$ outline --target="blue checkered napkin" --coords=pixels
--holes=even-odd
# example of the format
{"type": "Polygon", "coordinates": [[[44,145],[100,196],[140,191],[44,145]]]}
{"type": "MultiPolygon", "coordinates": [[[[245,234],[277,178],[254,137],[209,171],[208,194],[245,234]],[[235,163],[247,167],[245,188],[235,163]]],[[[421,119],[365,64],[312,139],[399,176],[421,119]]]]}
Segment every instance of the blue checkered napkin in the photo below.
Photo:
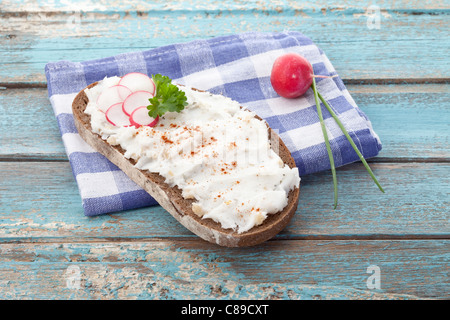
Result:
{"type": "MultiPolygon", "coordinates": [[[[328,169],[330,165],[312,91],[297,99],[283,99],[275,93],[270,83],[270,75],[272,64],[277,57],[286,52],[297,52],[311,61],[316,75],[336,75],[336,71],[324,53],[309,38],[298,32],[277,33],[246,33],[176,44],[138,52],[126,53],[102,59],[80,62],[63,61],[48,63],[45,68],[50,99],[59,125],[62,137],[80,192],[85,213],[90,216],[152,205],[157,203],[114,165],[87,145],[77,133],[71,112],[71,104],[76,94],[88,85],[107,76],[122,76],[130,72],[139,72],[150,74],[160,73],[168,76],[178,83],[224,95],[234,99],[266,120],[279,134],[294,157],[301,176],[328,169]]],[[[365,158],[376,156],[381,149],[381,142],[372,128],[370,121],[357,106],[339,77],[317,79],[317,88],[338,115],[365,158]]],[[[357,155],[329,113],[323,108],[324,117],[336,166],[340,166],[359,160],[357,155]]]]}

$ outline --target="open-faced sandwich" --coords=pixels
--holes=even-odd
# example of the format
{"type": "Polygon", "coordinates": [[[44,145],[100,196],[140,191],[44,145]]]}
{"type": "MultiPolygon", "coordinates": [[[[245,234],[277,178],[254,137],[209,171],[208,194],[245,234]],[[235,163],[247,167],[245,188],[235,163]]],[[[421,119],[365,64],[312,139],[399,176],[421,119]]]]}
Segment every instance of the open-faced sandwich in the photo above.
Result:
{"type": "Polygon", "coordinates": [[[121,77],[108,77],[87,87],[76,96],[73,103],[73,114],[78,131],[86,142],[120,168],[184,226],[205,240],[224,246],[246,246],[258,244],[274,236],[286,226],[295,212],[298,204],[300,178],[294,161],[281,139],[261,118],[229,98],[171,83],[170,79],[160,75],[149,76],[139,73],[131,73],[121,77]]]}

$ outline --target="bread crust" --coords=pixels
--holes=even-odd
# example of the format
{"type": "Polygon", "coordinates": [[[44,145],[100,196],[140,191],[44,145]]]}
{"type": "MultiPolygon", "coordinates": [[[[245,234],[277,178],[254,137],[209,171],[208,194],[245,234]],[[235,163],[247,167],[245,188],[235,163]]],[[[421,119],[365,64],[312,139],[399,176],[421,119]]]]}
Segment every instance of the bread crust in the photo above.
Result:
{"type": "MultiPolygon", "coordinates": [[[[165,209],[177,220],[188,229],[203,239],[221,246],[234,247],[253,246],[261,243],[271,238],[281,231],[289,222],[297,209],[299,194],[299,188],[295,188],[288,193],[288,205],[281,211],[274,214],[269,214],[261,225],[253,227],[248,232],[238,233],[230,229],[223,229],[220,224],[209,218],[202,219],[192,211],[192,204],[194,200],[183,198],[179,187],[171,187],[164,182],[165,178],[157,173],[150,172],[146,170],[140,170],[135,167],[135,161],[124,157],[125,151],[118,145],[112,146],[97,134],[92,132],[90,116],[84,112],[88,103],[88,98],[84,91],[84,89],[78,93],[73,102],[72,108],[75,124],[80,135],[87,143],[121,169],[135,182],[147,192],[165,209]]],[[[269,138],[279,140],[279,149],[278,153],[283,162],[291,168],[295,167],[295,162],[286,146],[276,133],[269,128],[269,138]]],[[[91,88],[97,84],[96,82],[86,87],[91,88]]]]}

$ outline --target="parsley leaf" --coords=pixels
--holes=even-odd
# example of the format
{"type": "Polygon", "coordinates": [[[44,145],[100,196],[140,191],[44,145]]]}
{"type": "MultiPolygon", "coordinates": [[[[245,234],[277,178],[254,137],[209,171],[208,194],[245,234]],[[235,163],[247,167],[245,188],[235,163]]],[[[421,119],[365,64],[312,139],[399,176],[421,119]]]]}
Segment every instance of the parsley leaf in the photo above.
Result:
{"type": "Polygon", "coordinates": [[[179,112],[184,109],[185,106],[188,105],[187,100],[185,93],[181,90],[175,85],[171,83],[171,79],[167,76],[163,76],[160,74],[151,75],[154,82],[156,88],[155,92],[155,96],[149,100],[150,104],[146,107],[149,111],[149,117],[155,118],[162,115],[167,112],[179,112]]]}

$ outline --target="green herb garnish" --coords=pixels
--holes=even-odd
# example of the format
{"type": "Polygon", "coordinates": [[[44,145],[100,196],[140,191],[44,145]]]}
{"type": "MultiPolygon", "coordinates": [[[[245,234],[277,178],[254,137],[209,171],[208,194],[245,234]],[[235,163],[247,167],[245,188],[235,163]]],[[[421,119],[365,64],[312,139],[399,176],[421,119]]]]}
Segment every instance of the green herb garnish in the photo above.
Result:
{"type": "Polygon", "coordinates": [[[185,93],[181,90],[175,85],[171,83],[171,79],[167,76],[163,76],[160,74],[152,75],[152,79],[155,85],[155,96],[149,100],[150,104],[146,107],[149,111],[149,116],[153,118],[158,118],[156,117],[161,116],[167,112],[178,112],[182,111],[187,104],[187,99],[185,93]]]}

